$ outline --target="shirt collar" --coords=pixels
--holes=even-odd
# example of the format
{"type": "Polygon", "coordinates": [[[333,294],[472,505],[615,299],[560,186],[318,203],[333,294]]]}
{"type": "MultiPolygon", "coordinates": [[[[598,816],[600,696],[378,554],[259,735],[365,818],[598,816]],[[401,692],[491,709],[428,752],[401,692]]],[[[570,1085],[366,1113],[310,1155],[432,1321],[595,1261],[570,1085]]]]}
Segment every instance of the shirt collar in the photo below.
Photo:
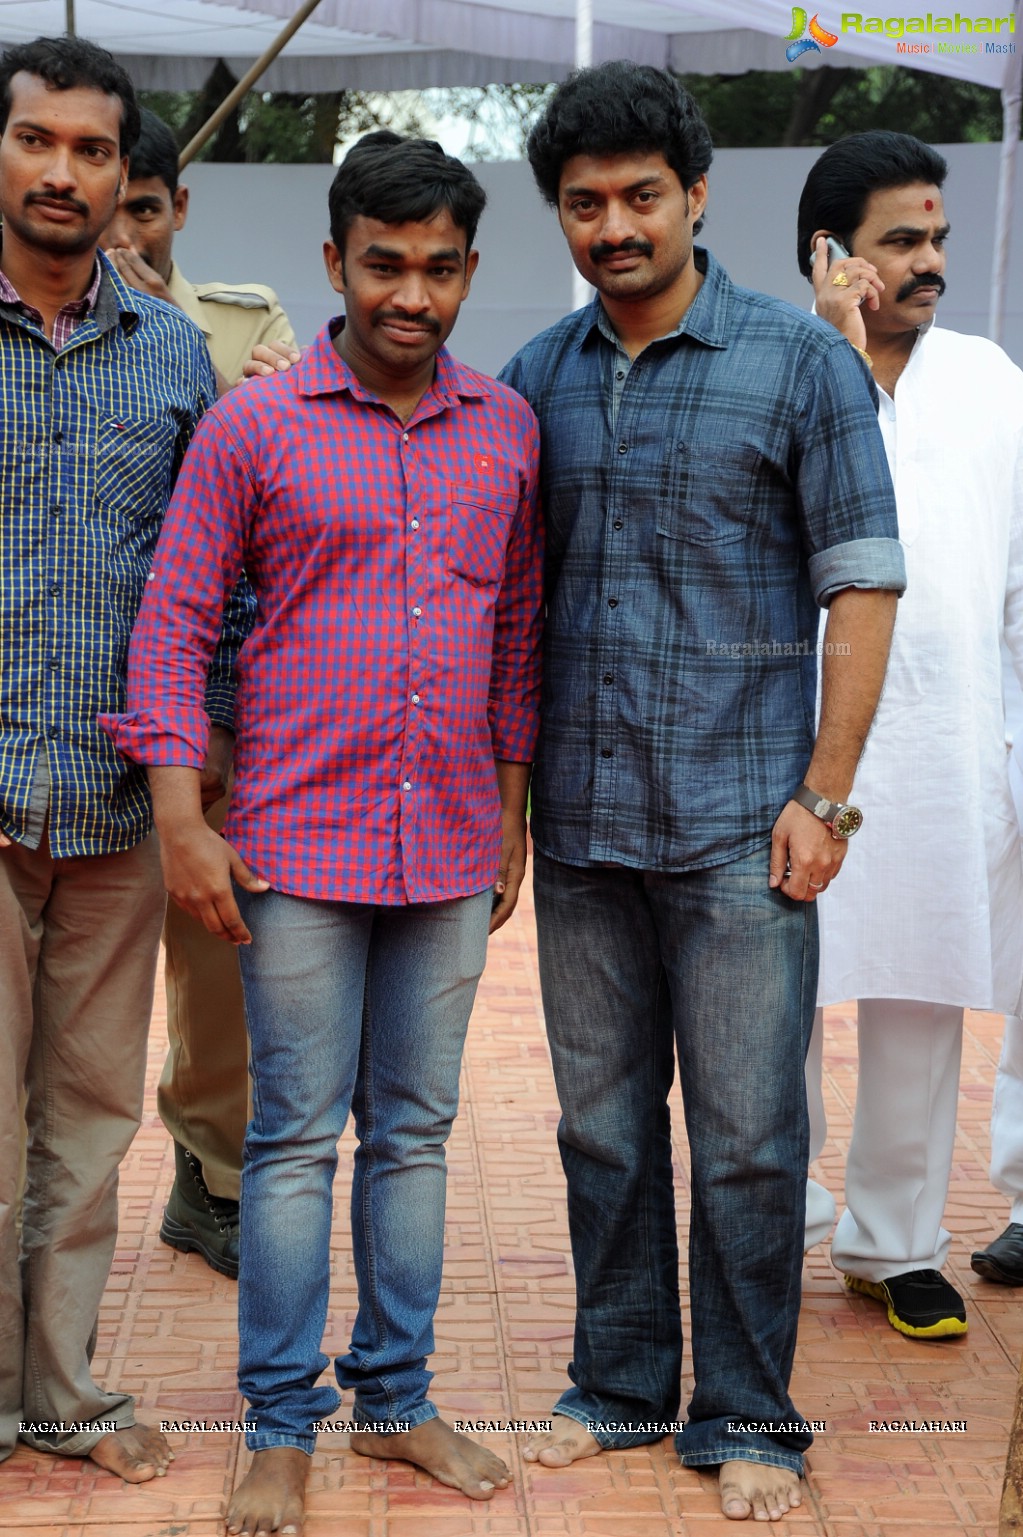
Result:
{"type": "MultiPolygon", "coordinates": [[[[725,349],[728,345],[728,316],[731,282],[723,268],[706,248],[694,247],[692,259],[697,270],[703,274],[704,280],[693,301],[675,329],[656,342],[675,341],[684,335],[717,349],[725,349]]],[[[599,334],[614,334],[609,319],[597,294],[587,308],[580,312],[581,323],[576,345],[581,348],[599,334]]]]}
{"type": "MultiPolygon", "coordinates": [[[[296,366],[299,393],[304,396],[315,396],[348,391],[356,400],[377,403],[378,397],[364,386],[347,363],[337,354],[332,341],[344,326],[344,317],[335,317],[321,329],[313,343],[296,366]]],[[[457,405],[460,400],[488,398],[492,393],[484,379],[454,358],[443,346],[436,356],[435,377],[428,391],[446,405],[457,405]]]]}
{"type": "MultiPolygon", "coordinates": [[[[100,288],[103,270],[97,255],[95,262],[91,283],[85,294],[81,298],[67,302],[60,310],[76,314],[86,314],[95,308],[100,288]]],[[[23,300],[5,274],[0,270],[0,303],[37,314],[35,307],[23,300]]]]}

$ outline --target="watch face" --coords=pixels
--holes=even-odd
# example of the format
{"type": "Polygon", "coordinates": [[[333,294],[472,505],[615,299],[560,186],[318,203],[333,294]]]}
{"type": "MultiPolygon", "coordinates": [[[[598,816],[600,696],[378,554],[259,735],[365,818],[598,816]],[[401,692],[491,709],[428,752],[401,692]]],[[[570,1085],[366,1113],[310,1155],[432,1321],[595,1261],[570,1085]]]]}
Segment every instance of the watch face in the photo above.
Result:
{"type": "Polygon", "coordinates": [[[859,830],[863,822],[863,814],[856,806],[845,806],[835,818],[832,824],[832,832],[837,838],[847,839],[859,830]]]}

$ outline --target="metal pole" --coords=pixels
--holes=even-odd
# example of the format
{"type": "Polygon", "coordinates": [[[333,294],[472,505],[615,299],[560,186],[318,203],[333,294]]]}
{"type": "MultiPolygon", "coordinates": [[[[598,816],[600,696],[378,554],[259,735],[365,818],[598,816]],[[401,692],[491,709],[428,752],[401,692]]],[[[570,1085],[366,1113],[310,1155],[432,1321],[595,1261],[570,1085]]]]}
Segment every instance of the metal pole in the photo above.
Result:
{"type": "Polygon", "coordinates": [[[260,58],[254,63],[221,104],[180,153],[179,158],[179,170],[183,169],[219,127],[233,109],[274,60],[295,33],[319,4],[321,0],[304,0],[303,4],[260,58]]]}
{"type": "MultiPolygon", "coordinates": [[[[575,31],[575,65],[577,69],[591,66],[593,61],[593,0],[576,0],[575,31]]],[[[572,296],[573,309],[581,308],[590,302],[593,292],[591,286],[581,274],[573,267],[572,296]]]]}
{"type": "Polygon", "coordinates": [[[575,64],[577,68],[589,67],[593,61],[593,0],[577,0],[576,15],[576,35],[575,64]]]}
{"type": "Polygon", "coordinates": [[[66,26],[66,34],[74,36],[76,31],[75,10],[75,5],[74,0],[65,0],[66,26]]]}
{"type": "MultiPolygon", "coordinates": [[[[994,229],[988,336],[999,344],[1002,338],[1009,265],[1015,172],[1020,137],[1021,99],[1023,92],[1023,59],[1018,55],[1007,62],[1006,76],[1002,91],[1003,133],[994,229]]],[[[1018,36],[1023,15],[1023,0],[1016,0],[1015,12],[1018,36]]]]}

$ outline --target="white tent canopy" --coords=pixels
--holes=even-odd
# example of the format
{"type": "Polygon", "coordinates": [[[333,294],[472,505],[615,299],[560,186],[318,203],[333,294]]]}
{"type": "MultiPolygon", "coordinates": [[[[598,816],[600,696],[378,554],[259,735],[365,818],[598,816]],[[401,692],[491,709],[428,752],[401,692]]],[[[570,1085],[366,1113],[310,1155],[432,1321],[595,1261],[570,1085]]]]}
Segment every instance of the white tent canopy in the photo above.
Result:
{"type": "MultiPolygon", "coordinates": [[[[545,81],[564,77],[576,58],[575,0],[324,0],[264,76],[265,88],[294,91],[350,89],[383,90],[506,81],[545,81]]],[[[298,0],[75,0],[76,31],[104,45],[124,62],[141,88],[193,89],[201,85],[218,57],[240,76],[297,10],[298,0]]],[[[695,73],[740,73],[750,69],[787,70],[786,41],[793,28],[793,6],[782,0],[593,0],[593,59],[621,57],[695,73]]],[[[983,44],[997,38],[968,32],[908,40],[981,44],[980,54],[900,54],[895,37],[840,31],[842,11],[837,4],[819,12],[820,26],[838,37],[837,45],[802,55],[798,67],[896,63],[1000,87],[1014,56],[984,53],[983,44]]],[[[64,31],[66,0],[0,0],[0,42],[9,43],[64,31]]],[[[913,0],[865,0],[863,18],[905,17],[913,0]]],[[[961,0],[947,12],[971,20],[993,14],[992,0],[961,0]]],[[[1003,16],[1011,11],[1011,0],[993,0],[1003,16]]]]}

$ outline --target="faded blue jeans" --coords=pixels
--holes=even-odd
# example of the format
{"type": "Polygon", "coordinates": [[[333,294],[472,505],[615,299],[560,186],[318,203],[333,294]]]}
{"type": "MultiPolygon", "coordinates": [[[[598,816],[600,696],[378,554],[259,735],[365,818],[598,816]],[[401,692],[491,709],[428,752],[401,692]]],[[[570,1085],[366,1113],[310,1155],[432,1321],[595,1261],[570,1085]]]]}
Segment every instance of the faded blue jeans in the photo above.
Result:
{"type": "Polygon", "coordinates": [[[237,900],[254,940],[240,952],[253,1081],[253,1118],[246,1133],[242,1179],[239,1293],[239,1383],[258,1428],[245,1439],[252,1450],[291,1445],[313,1453],[313,1421],[330,1416],[341,1402],[333,1384],[316,1382],[330,1362],[321,1349],[328,1304],[332,1193],[339,1138],[352,1108],[358,1141],[350,1204],[359,1307],[349,1351],[334,1362],[338,1384],[353,1391],[356,1419],[420,1424],[437,1415],[426,1396],[442,1265],[446,1176],[444,1146],[457,1110],[459,1070],[467,1024],[485,958],[492,892],[436,904],[390,907],[302,899],[271,891],[261,895],[236,890],[237,900]]]}
{"type": "Polygon", "coordinates": [[[655,1425],[676,1420],[680,1397],[682,1341],[668,1097],[677,1055],[693,1170],[689,1264],[694,1392],[677,1445],[683,1463],[706,1466],[738,1458],[802,1471],[802,1454],[813,1438],[788,1394],[799,1312],[808,1139],[804,1065],[814,1009],[817,972],[816,912],[768,888],[768,848],[734,863],[687,874],[660,874],[613,867],[578,868],[535,854],[534,879],[542,991],[562,1116],[558,1136],[565,1174],[578,1300],[571,1382],[555,1410],[589,1426],[603,1446],[629,1446],[661,1438],[655,1425]]]}

